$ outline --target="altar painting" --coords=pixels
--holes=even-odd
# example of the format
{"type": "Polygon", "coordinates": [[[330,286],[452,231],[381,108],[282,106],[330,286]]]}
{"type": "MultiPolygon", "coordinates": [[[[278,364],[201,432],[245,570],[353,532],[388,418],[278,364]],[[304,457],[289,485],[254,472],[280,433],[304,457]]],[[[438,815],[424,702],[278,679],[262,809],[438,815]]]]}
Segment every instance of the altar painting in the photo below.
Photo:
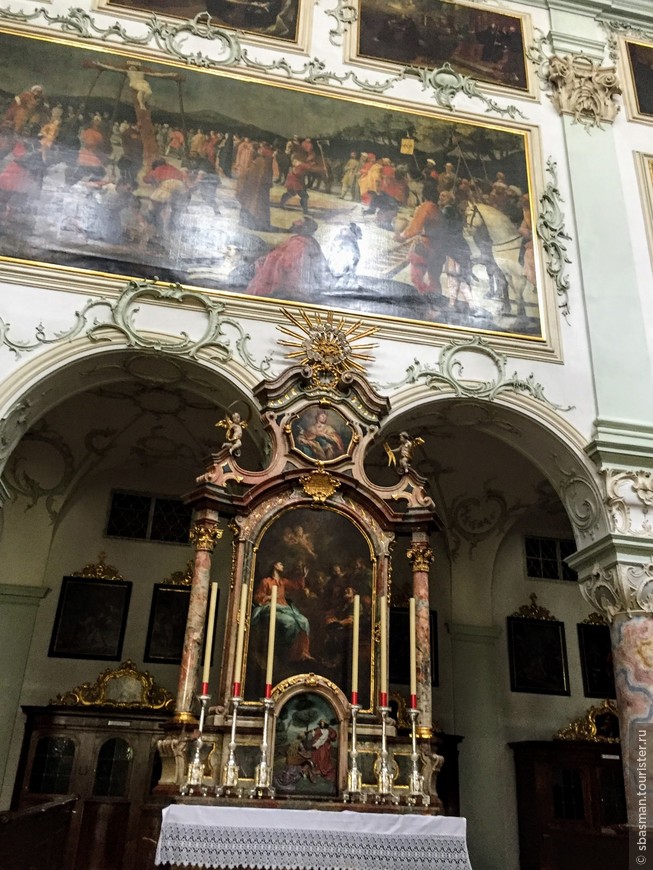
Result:
{"type": "Polygon", "coordinates": [[[346,694],[350,694],[351,678],[353,608],[354,595],[360,594],[359,696],[363,707],[369,707],[371,658],[372,563],[369,544],[357,526],[344,516],[332,510],[301,508],[287,511],[271,523],[262,535],[255,563],[244,693],[246,701],[256,701],[263,697],[268,640],[271,587],[277,585],[278,595],[273,670],[273,684],[300,674],[315,673],[332,681],[346,694]]]}
{"type": "Polygon", "coordinates": [[[175,282],[259,300],[290,301],[379,316],[479,330],[538,340],[544,339],[543,316],[534,250],[529,132],[488,123],[471,123],[361,98],[339,97],[288,84],[281,85],[143,59],[123,53],[0,31],[0,260],[31,262],[82,271],[175,282]]]}
{"type": "Polygon", "coordinates": [[[333,796],[337,795],[338,773],[338,748],[339,724],[333,708],[321,694],[308,692],[295,695],[283,706],[276,723],[273,785],[278,795],[297,796],[333,796]]]}
{"type": "Polygon", "coordinates": [[[327,463],[334,462],[347,456],[353,442],[353,432],[344,416],[337,409],[318,406],[312,406],[307,408],[291,422],[291,434],[293,447],[309,459],[315,462],[327,463]]]}
{"type": "Polygon", "coordinates": [[[382,63],[393,61],[402,65],[435,68],[448,64],[457,72],[483,82],[524,91],[528,89],[526,61],[524,50],[524,17],[484,6],[454,3],[449,0],[402,0],[401,4],[388,0],[359,0],[358,39],[358,55],[382,63]]]}

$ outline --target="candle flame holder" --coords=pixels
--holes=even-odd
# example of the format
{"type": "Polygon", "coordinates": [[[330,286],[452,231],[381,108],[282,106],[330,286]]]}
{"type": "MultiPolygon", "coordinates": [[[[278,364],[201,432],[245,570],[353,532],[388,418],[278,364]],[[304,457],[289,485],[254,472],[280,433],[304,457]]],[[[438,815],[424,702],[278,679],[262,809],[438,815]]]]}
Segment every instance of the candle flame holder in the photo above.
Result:
{"type": "Polygon", "coordinates": [[[243,791],[238,787],[239,775],[239,769],[235,753],[237,745],[236,740],[236,736],[238,709],[242,699],[239,695],[233,695],[232,700],[233,710],[231,728],[231,736],[229,746],[229,755],[223,769],[223,784],[216,789],[216,795],[220,797],[241,797],[243,791]]]}
{"type": "Polygon", "coordinates": [[[364,799],[362,788],[362,775],[357,764],[358,755],[357,744],[357,715],[361,705],[355,704],[351,704],[351,719],[352,723],[351,734],[351,749],[349,753],[351,765],[348,771],[347,784],[347,789],[343,794],[343,801],[353,803],[363,801],[364,799]]]}
{"type": "Polygon", "coordinates": [[[210,746],[203,741],[203,731],[207,705],[210,698],[210,694],[202,694],[198,696],[201,706],[198,728],[198,737],[189,745],[194,747],[188,764],[186,780],[179,789],[182,796],[197,794],[206,796],[208,790],[204,782],[205,761],[210,751],[210,746]]]}
{"type": "Polygon", "coordinates": [[[430,795],[425,792],[424,785],[424,778],[419,769],[419,755],[417,749],[417,721],[419,710],[413,707],[407,711],[411,721],[411,735],[412,747],[411,756],[412,768],[410,776],[408,793],[406,797],[406,804],[410,806],[426,806],[430,805],[430,795]]]}
{"type": "Polygon", "coordinates": [[[393,791],[393,784],[395,775],[389,763],[389,756],[387,748],[387,720],[390,708],[386,706],[379,706],[378,711],[381,717],[381,748],[377,756],[375,766],[377,773],[377,789],[369,793],[371,802],[378,805],[397,805],[400,801],[393,791]]]}
{"type": "Polygon", "coordinates": [[[263,700],[264,706],[264,712],[263,733],[260,748],[260,760],[255,770],[255,785],[250,791],[249,796],[253,798],[274,798],[275,791],[271,784],[272,771],[272,767],[269,762],[269,744],[268,739],[270,719],[273,714],[272,710],[274,703],[272,698],[267,697],[263,700]]]}

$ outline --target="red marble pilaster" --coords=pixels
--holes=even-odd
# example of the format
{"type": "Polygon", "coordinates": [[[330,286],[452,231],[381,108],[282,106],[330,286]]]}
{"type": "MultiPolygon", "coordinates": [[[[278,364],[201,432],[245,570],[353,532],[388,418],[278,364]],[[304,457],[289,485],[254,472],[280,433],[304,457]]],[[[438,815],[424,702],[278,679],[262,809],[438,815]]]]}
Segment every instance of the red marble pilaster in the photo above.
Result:
{"type": "Polygon", "coordinates": [[[412,542],[407,554],[412,566],[413,576],[413,595],[415,599],[417,694],[417,703],[419,711],[418,727],[419,737],[431,737],[432,727],[431,663],[429,576],[429,567],[434,555],[428,541],[428,536],[425,532],[415,531],[412,536],[412,542]]]}
{"type": "Polygon", "coordinates": [[[217,527],[218,515],[216,511],[205,510],[197,517],[191,530],[191,539],[196,548],[189,606],[179,677],[174,720],[180,722],[192,722],[196,721],[192,711],[193,699],[198,683],[200,660],[208,603],[211,568],[211,554],[216,542],[222,535],[222,531],[217,527]]]}

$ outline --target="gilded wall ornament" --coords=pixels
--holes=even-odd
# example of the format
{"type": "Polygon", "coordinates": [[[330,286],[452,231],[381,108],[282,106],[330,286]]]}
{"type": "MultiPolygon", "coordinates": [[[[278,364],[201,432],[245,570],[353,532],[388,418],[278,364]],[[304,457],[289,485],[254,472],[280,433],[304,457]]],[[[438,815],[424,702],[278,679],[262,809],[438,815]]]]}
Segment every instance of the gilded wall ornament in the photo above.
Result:
{"type": "Polygon", "coordinates": [[[119,570],[115,567],[106,563],[106,552],[100,552],[98,556],[98,563],[87,563],[80,571],[72,572],[71,576],[79,577],[83,577],[95,579],[114,580],[124,581],[124,577],[119,570]]]}
{"type": "Polygon", "coordinates": [[[286,356],[310,370],[312,386],[328,389],[335,389],[344,375],[350,371],[364,373],[366,368],[360,363],[374,359],[368,351],[377,346],[373,343],[361,344],[359,342],[377,332],[377,327],[364,326],[360,321],[349,322],[343,317],[336,318],[331,310],[324,316],[318,312],[314,313],[301,311],[296,314],[285,308],[281,312],[293,326],[278,325],[278,330],[290,338],[278,340],[280,345],[291,348],[286,356]]]}
{"type": "Polygon", "coordinates": [[[145,709],[151,711],[174,710],[174,696],[166,689],[156,684],[153,677],[146,671],[140,672],[133,661],[127,660],[118,666],[106,670],[99,675],[94,683],[86,682],[58,696],[49,702],[54,705],[85,707],[98,707],[110,709],[145,709]]]}
{"type": "Polygon", "coordinates": [[[512,617],[541,620],[546,621],[556,621],[556,617],[546,608],[537,604],[537,593],[531,593],[530,597],[531,605],[523,605],[511,615],[512,617]]]}
{"type": "Polygon", "coordinates": [[[588,711],[569,725],[553,735],[553,739],[570,741],[579,740],[607,743],[620,743],[618,714],[616,703],[612,700],[606,700],[602,704],[590,707],[588,711]]]}
{"type": "Polygon", "coordinates": [[[306,494],[312,498],[314,502],[323,504],[329,498],[333,495],[340,486],[340,482],[329,473],[323,469],[317,469],[308,474],[300,477],[300,482],[306,494]]]}

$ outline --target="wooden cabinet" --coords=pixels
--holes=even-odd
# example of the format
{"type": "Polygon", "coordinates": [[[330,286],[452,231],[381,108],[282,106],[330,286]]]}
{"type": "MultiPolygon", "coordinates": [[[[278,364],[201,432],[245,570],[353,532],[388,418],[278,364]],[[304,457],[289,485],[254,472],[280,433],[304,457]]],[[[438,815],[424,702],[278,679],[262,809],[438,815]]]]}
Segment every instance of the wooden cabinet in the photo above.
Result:
{"type": "Polygon", "coordinates": [[[156,745],[162,734],[161,725],[170,719],[168,715],[129,711],[25,706],[26,726],[12,808],[21,809],[43,803],[59,795],[74,794],[79,798],[71,823],[64,866],[72,870],[140,870],[152,867],[162,809],[170,800],[152,793],[160,774],[160,762],[156,745]]]}
{"type": "Polygon", "coordinates": [[[529,741],[510,744],[514,754],[518,810],[521,870],[616,870],[627,865],[628,845],[627,835],[618,827],[627,821],[622,768],[619,744],[584,741],[553,740],[549,741],[529,741]]]}

